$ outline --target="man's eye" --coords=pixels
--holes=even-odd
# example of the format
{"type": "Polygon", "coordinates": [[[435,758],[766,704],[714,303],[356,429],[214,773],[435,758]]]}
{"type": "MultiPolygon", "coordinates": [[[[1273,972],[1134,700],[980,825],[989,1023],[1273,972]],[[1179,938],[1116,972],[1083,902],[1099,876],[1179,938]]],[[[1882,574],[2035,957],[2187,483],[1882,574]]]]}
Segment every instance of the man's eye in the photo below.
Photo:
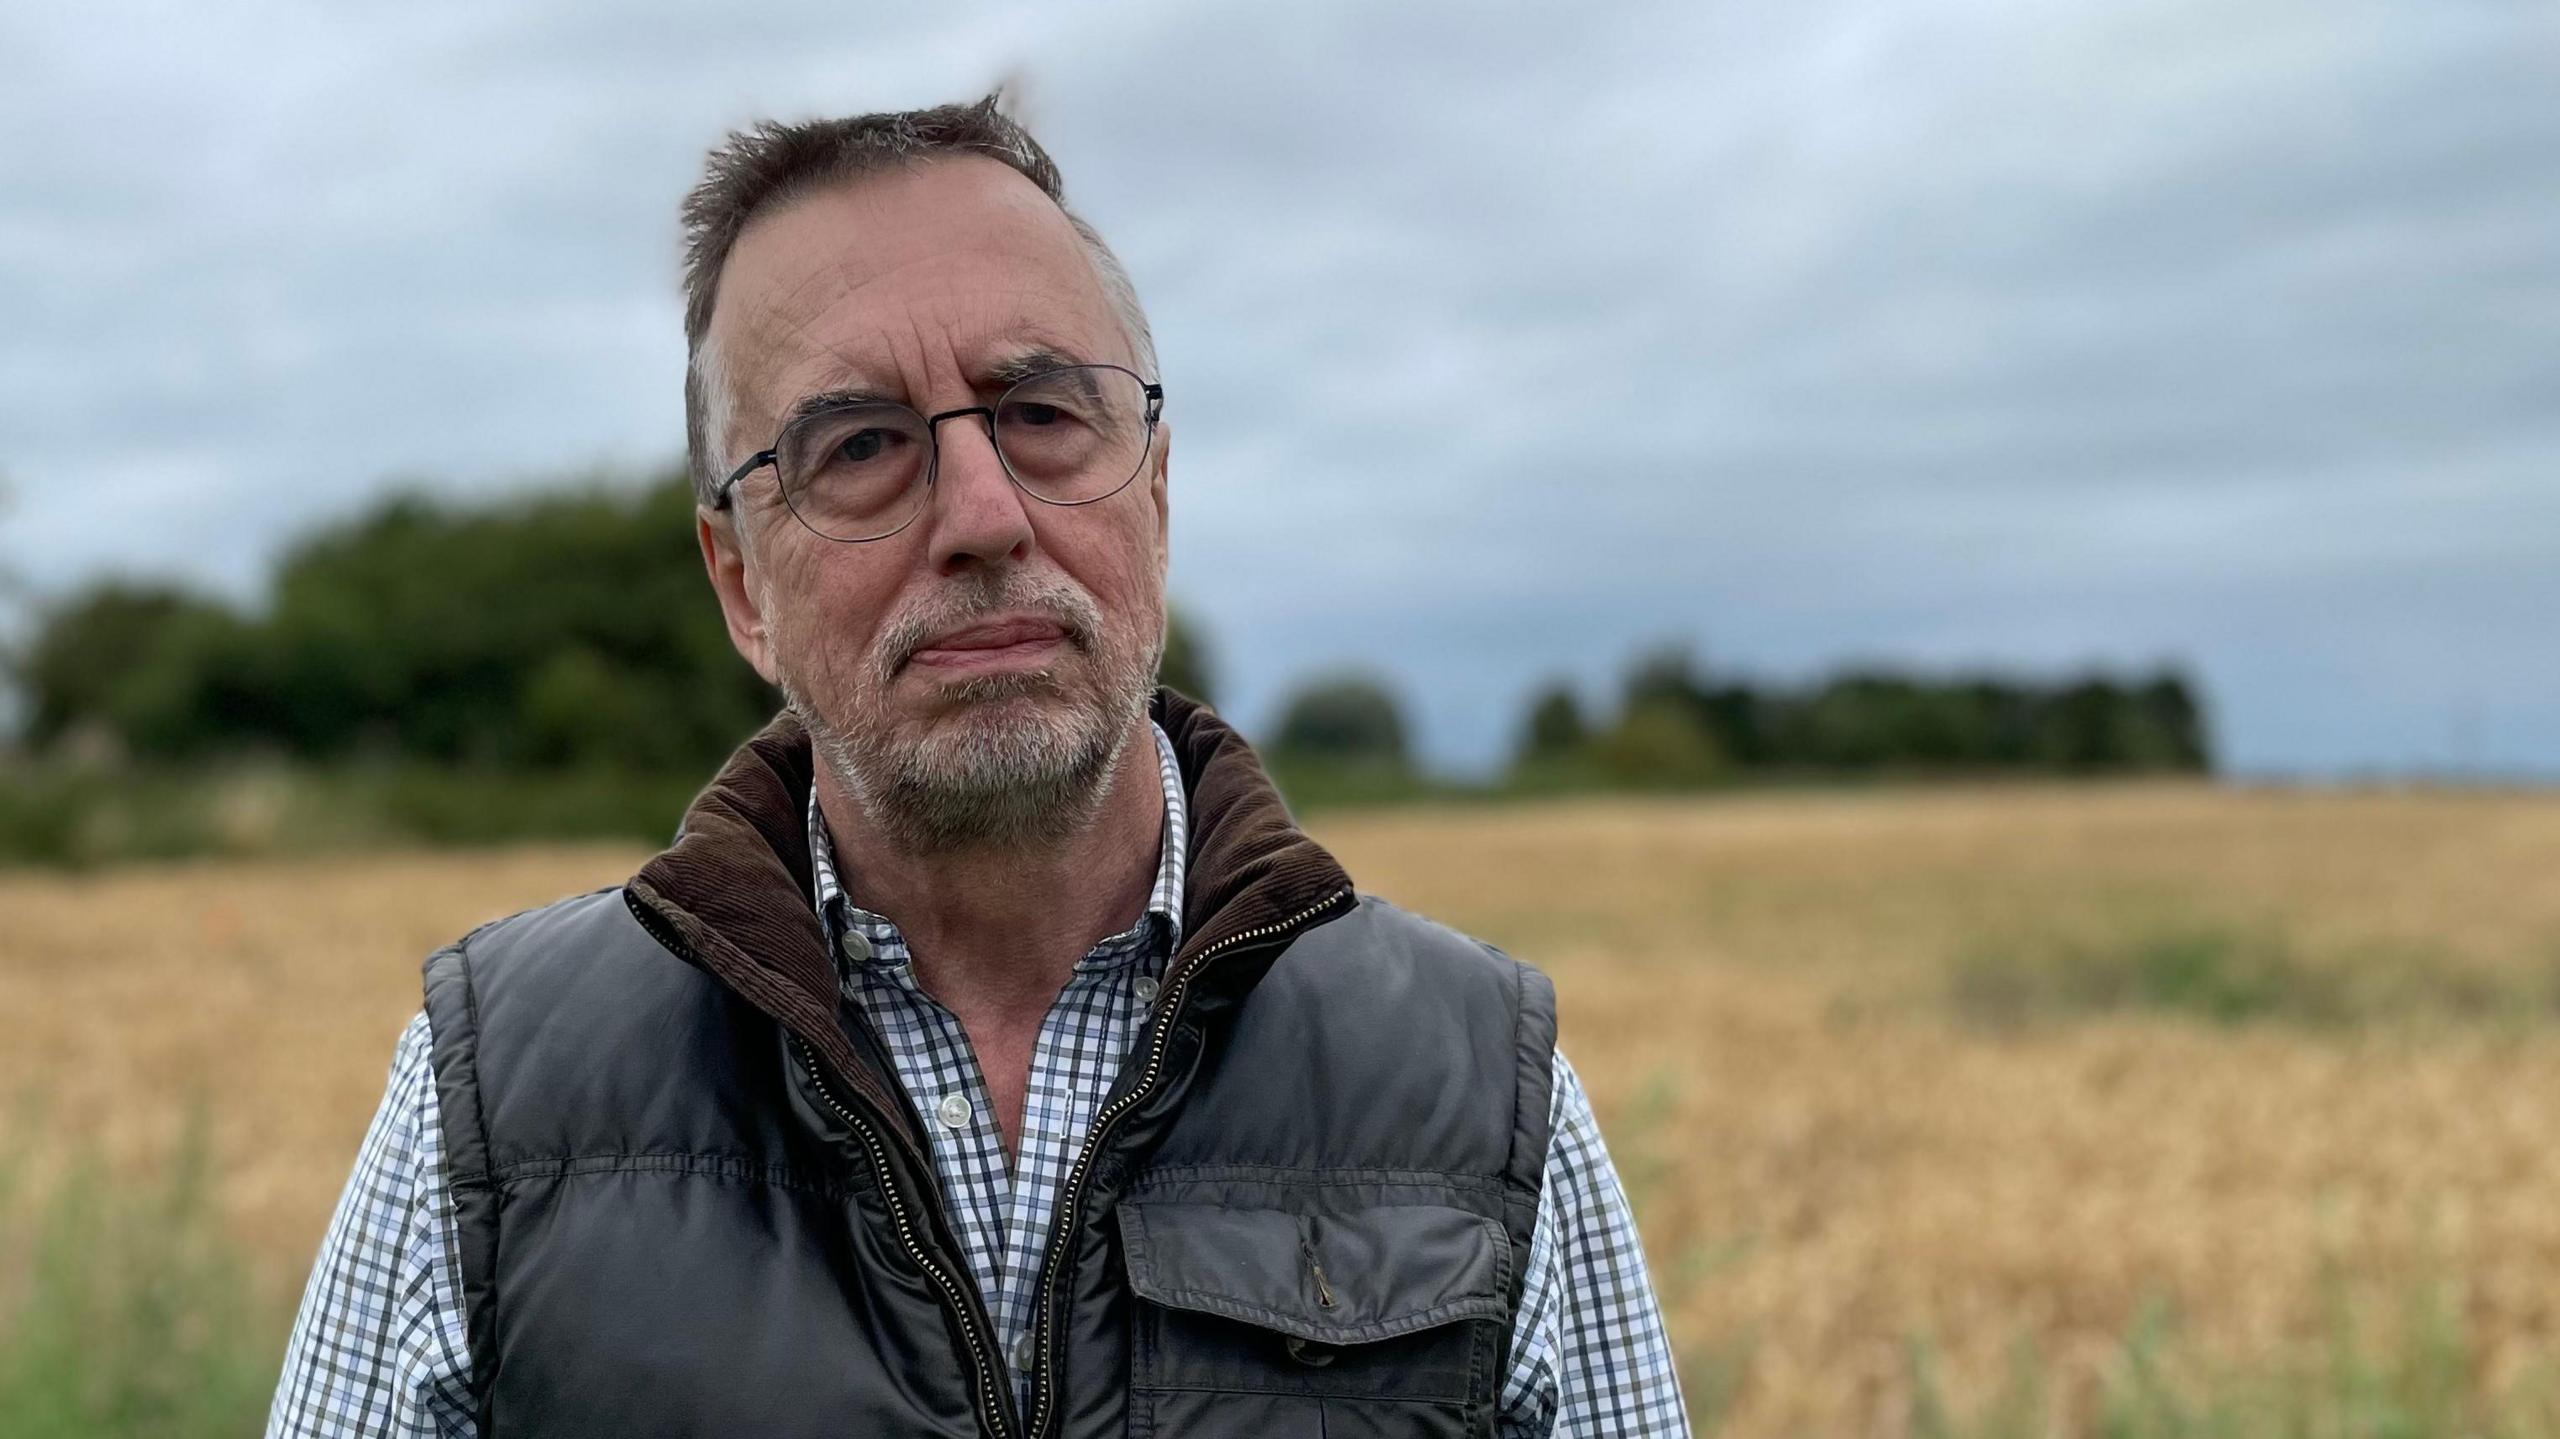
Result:
{"type": "Polygon", "coordinates": [[[836,458],[857,463],[877,459],[894,438],[888,431],[878,429],[863,429],[849,436],[837,446],[836,458]]]}
{"type": "Polygon", "coordinates": [[[1016,404],[1008,418],[1022,424],[1033,426],[1048,426],[1068,417],[1059,406],[1034,402],[1022,402],[1016,404]]]}

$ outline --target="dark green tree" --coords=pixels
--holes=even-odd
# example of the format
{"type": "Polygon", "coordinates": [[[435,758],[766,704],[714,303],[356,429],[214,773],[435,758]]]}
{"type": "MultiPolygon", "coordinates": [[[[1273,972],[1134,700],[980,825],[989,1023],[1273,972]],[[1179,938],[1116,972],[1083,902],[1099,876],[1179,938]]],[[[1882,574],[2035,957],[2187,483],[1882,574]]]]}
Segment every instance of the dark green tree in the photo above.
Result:
{"type": "Polygon", "coordinates": [[[1556,679],[1533,696],[1523,724],[1514,762],[1525,765],[1560,760],[1581,753],[1591,736],[1578,699],[1570,683],[1556,679]]]}
{"type": "Polygon", "coordinates": [[[693,500],[681,476],[671,474],[639,491],[589,490],[488,507],[451,507],[413,499],[392,502],[358,522],[316,535],[289,554],[277,578],[266,681],[277,727],[308,754],[380,749],[448,761],[690,770],[715,761],[773,709],[773,696],[733,652],[704,578],[691,524],[693,500]]]}
{"type": "MultiPolygon", "coordinates": [[[[1709,683],[1687,649],[1667,645],[1637,657],[1625,679],[1626,711],[1686,709],[1696,718],[1723,763],[1739,768],[1817,773],[1952,773],[2031,769],[2090,774],[2208,770],[2212,758],[2200,707],[2190,683],[2172,670],[2132,684],[2104,674],[2089,674],[2056,685],[1982,674],[1938,678],[1878,667],[1855,668],[1801,689],[1761,688],[1729,681],[1709,683]]],[[[1671,732],[1658,719],[1648,722],[1658,738],[1671,732]]]]}
{"type": "Polygon", "coordinates": [[[40,743],[78,724],[105,730],[142,756],[188,756],[222,748],[269,747],[315,759],[372,753],[513,767],[565,766],[692,771],[714,762],[773,710],[774,697],[731,649],[691,531],[692,501],[682,477],[670,474],[643,489],[595,490],[468,506],[402,498],[303,540],[282,561],[265,614],[251,617],[168,586],[100,585],[46,612],[17,670],[27,698],[29,736],[40,743]]]}
{"type": "Polygon", "coordinates": [[[1601,773],[1614,783],[1637,788],[1694,788],[1724,777],[1729,765],[1694,707],[1671,696],[1657,695],[1629,704],[1611,728],[1595,740],[1592,753],[1601,773]]]}
{"type": "Polygon", "coordinates": [[[145,755],[199,754],[254,728],[252,717],[225,704],[225,670],[242,652],[248,639],[242,620],[221,602],[173,586],[112,581],[95,585],[41,611],[36,631],[14,666],[26,706],[25,738],[41,747],[80,727],[104,735],[131,753],[145,755]]]}
{"type": "Polygon", "coordinates": [[[1273,748],[1293,760],[1402,768],[1407,760],[1406,731],[1398,704],[1384,682],[1368,674],[1348,672],[1318,679],[1300,687],[1286,703],[1273,748]]]}
{"type": "Polygon", "coordinates": [[[2124,690],[2110,678],[2093,674],[2069,684],[2047,701],[2039,731],[2039,758],[2046,766],[2070,772],[2088,773],[2123,767],[2139,742],[2130,723],[2130,710],[2124,690]]]}
{"type": "Polygon", "coordinates": [[[2133,700],[2158,742],[2167,768],[2188,771],[2210,771],[2212,758],[2202,706],[2191,682],[2181,673],[2171,670],[2159,673],[2136,690],[2133,700]]]}
{"type": "Polygon", "coordinates": [[[1203,703],[1214,705],[1212,690],[1214,671],[1205,634],[1177,607],[1169,607],[1166,643],[1159,669],[1159,682],[1203,703]]]}
{"type": "Polygon", "coordinates": [[[1639,655],[1631,665],[1623,685],[1622,715],[1663,705],[1684,709],[1711,742],[1722,763],[1759,764],[1781,760],[1774,731],[1783,720],[1767,696],[1745,684],[1713,682],[1688,643],[1667,643],[1639,655]]]}
{"type": "MultiPolygon", "coordinates": [[[[26,631],[33,628],[33,617],[22,612],[26,603],[25,582],[16,570],[0,559],[0,757],[4,757],[13,741],[23,737],[26,720],[24,710],[26,701],[24,676],[26,631]]],[[[0,476],[0,518],[5,518],[12,502],[6,476],[0,476]]]]}
{"type": "Polygon", "coordinates": [[[1698,709],[1702,708],[1707,686],[1691,647],[1684,643],[1666,643],[1639,655],[1631,665],[1622,689],[1626,708],[1633,709],[1654,701],[1664,701],[1698,709]]]}

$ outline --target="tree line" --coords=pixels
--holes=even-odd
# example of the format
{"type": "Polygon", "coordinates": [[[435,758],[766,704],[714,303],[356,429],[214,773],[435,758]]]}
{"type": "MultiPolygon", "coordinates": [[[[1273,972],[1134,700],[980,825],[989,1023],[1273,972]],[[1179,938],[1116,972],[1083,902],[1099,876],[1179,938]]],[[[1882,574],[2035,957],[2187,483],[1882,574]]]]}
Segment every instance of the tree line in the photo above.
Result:
{"type": "MultiPolygon", "coordinates": [[[[250,753],[308,761],[391,759],[514,770],[698,771],[716,763],[778,707],[780,698],[735,653],[701,571],[690,488],[679,471],[638,486],[602,487],[473,505],[402,496],[306,537],[281,556],[262,604],[245,607],[174,584],[108,579],[44,606],[8,668],[18,694],[22,745],[41,752],[66,747],[142,760],[192,762],[250,753]]],[[[1163,673],[1180,688],[1206,689],[1205,658],[1188,625],[1174,625],[1163,673]]]]}
{"type": "MultiPolygon", "coordinates": [[[[2125,678],[2097,671],[2050,680],[1994,673],[1933,676],[1861,668],[1795,687],[1706,674],[1688,647],[1671,644],[1642,654],[1628,667],[1613,707],[1588,707],[1570,681],[1553,680],[1532,695],[1519,722],[1504,783],[1513,788],[1615,787],[1682,788],[1745,780],[2041,774],[2061,776],[2208,772],[2213,765],[2205,717],[2193,683],[2173,668],[2125,678]]],[[[1287,703],[1270,747],[1284,766],[1334,775],[1396,776],[1413,767],[1402,707],[1389,681],[1371,673],[1342,673],[1302,686],[1287,703]]]]}
{"type": "MultiPolygon", "coordinates": [[[[675,774],[706,771],[776,708],[777,698],[733,652],[701,574],[688,485],[676,472],[643,484],[464,505],[403,496],[306,537],[283,554],[261,603],[244,606],[170,584],[108,580],[40,607],[10,666],[24,748],[190,763],[249,753],[320,763],[384,759],[496,770],[675,774]]],[[[1705,673],[1687,649],[1668,647],[1637,657],[1612,708],[1593,710],[1562,682],[1533,694],[1521,717],[1511,778],[1528,785],[1694,785],[1753,775],[2006,771],[2080,773],[2206,770],[2211,762],[2200,702],[2183,676],[1939,677],[1864,670],[1793,688],[1705,673]]],[[[1286,703],[1267,745],[1284,772],[1391,776],[1416,770],[1394,689],[1376,676],[1336,674],[1308,680],[1286,703]]],[[[1168,641],[1165,682],[1214,703],[1210,658],[1200,633],[1177,616],[1168,641]]]]}
{"type": "Polygon", "coordinates": [[[2094,671],[2047,680],[1990,672],[1934,676],[1858,667],[1797,687],[1704,673],[1687,649],[1671,646],[1640,657],[1627,674],[1615,715],[1587,718],[1569,686],[1551,685],[1533,698],[1520,736],[1517,763],[1524,766],[1589,764],[1625,779],[1651,775],[1707,780],[1728,772],[1784,775],[2028,772],[2075,775],[2209,771],[2211,756],[2204,714],[2193,683],[2173,668],[2129,677],[2094,671]]]}

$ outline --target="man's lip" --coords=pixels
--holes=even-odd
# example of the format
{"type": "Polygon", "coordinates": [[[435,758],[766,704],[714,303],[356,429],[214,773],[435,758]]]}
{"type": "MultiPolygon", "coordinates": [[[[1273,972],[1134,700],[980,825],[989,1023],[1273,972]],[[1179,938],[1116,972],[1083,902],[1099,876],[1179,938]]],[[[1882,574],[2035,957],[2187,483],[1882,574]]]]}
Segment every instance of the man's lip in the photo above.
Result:
{"type": "Polygon", "coordinates": [[[1021,644],[1064,639],[1067,633],[1064,627],[1053,621],[1025,617],[1001,619],[969,626],[929,640],[915,651],[918,655],[940,651],[962,651],[996,649],[1021,644]]]}

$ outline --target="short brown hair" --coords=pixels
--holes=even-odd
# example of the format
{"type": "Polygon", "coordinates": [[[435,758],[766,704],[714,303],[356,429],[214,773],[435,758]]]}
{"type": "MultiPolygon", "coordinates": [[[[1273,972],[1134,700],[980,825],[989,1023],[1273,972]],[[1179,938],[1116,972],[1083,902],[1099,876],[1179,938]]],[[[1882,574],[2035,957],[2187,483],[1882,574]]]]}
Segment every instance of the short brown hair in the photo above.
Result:
{"type": "Polygon", "coordinates": [[[998,160],[1029,179],[1063,210],[1082,239],[1142,372],[1156,379],[1152,338],[1127,272],[1093,228],[1065,207],[1060,172],[1043,147],[1019,122],[1002,112],[1000,92],[974,102],[786,124],[768,120],[729,135],[708,157],[703,177],[682,202],[685,324],[688,353],[685,400],[689,465],[698,501],[707,506],[723,476],[718,451],[728,398],[716,359],[704,351],[721,271],[740,233],[757,213],[823,185],[945,154],[979,154],[998,160]]]}

